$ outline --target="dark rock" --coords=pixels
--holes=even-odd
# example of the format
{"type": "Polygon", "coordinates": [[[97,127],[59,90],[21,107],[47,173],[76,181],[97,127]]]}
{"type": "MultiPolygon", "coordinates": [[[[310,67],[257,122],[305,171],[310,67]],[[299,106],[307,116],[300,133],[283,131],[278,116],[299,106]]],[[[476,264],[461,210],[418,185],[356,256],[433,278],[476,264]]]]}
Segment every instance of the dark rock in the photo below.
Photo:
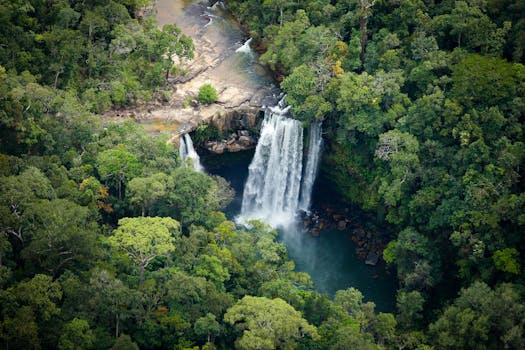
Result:
{"type": "Polygon", "coordinates": [[[342,220],[338,222],[337,226],[338,230],[341,230],[342,231],[346,229],[347,225],[346,221],[342,220]]]}
{"type": "Polygon", "coordinates": [[[358,237],[359,239],[363,239],[366,235],[365,231],[361,228],[358,228],[353,231],[354,235],[358,237]]]}
{"type": "Polygon", "coordinates": [[[320,233],[320,229],[318,228],[314,228],[309,231],[311,235],[311,236],[315,237],[319,237],[320,233]]]}
{"type": "Polygon", "coordinates": [[[378,263],[379,257],[376,253],[370,251],[366,257],[365,264],[369,265],[374,266],[378,263]]]}

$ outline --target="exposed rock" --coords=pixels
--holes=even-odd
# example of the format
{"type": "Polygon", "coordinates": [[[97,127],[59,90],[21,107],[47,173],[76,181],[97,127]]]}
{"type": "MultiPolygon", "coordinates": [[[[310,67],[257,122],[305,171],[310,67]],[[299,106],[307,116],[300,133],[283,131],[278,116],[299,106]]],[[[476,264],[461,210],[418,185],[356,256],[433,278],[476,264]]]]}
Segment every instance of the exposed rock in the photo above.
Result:
{"type": "Polygon", "coordinates": [[[374,266],[378,263],[379,257],[376,253],[370,251],[366,257],[365,264],[374,266]]]}
{"type": "Polygon", "coordinates": [[[250,136],[246,136],[242,135],[244,136],[240,136],[238,140],[238,143],[244,147],[248,147],[253,146],[256,144],[256,140],[250,136]]]}
{"type": "Polygon", "coordinates": [[[344,220],[342,220],[338,222],[337,226],[338,230],[344,231],[347,227],[347,222],[344,220]]]}

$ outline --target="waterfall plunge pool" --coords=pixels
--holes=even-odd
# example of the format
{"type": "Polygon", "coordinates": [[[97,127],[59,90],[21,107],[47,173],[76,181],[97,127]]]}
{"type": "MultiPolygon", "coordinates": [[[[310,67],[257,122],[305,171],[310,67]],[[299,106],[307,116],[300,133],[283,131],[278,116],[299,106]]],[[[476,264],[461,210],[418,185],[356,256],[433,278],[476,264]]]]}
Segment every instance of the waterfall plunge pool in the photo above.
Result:
{"type": "MultiPolygon", "coordinates": [[[[377,311],[386,312],[394,311],[395,303],[396,279],[386,271],[384,266],[380,265],[374,267],[366,265],[355,256],[355,244],[351,239],[351,231],[322,230],[319,237],[313,237],[306,233],[292,230],[279,232],[279,240],[287,246],[289,257],[296,263],[296,270],[308,273],[312,278],[316,290],[321,293],[325,293],[332,297],[337,290],[346,289],[352,287],[359,289],[363,294],[366,301],[374,301],[377,311]]],[[[222,176],[231,183],[236,192],[234,200],[224,211],[231,220],[240,213],[242,203],[243,191],[248,175],[248,167],[254,155],[254,150],[235,153],[226,153],[219,155],[208,153],[201,154],[201,162],[210,174],[222,176]]],[[[326,198],[321,198],[324,191],[314,191],[312,202],[313,206],[326,198]]]]}

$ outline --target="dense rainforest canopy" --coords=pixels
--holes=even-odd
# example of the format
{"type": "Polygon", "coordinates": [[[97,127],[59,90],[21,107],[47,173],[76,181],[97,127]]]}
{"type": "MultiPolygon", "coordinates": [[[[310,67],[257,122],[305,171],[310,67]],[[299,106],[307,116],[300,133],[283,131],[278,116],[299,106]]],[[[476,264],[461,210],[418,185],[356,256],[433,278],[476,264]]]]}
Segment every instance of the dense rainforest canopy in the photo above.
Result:
{"type": "Polygon", "coordinates": [[[228,7],[249,32],[262,54],[261,60],[277,74],[295,117],[306,124],[323,119],[326,143],[322,168],[344,201],[374,214],[378,224],[388,225],[393,235],[383,255],[398,275],[397,309],[392,313],[377,313],[354,287],[337,292],[332,299],[315,291],[308,275],[296,271],[275,231],[257,221],[249,229],[237,227],[220,212],[234,196],[224,179],[196,172],[182,163],[174,149],[161,137],[154,138],[133,122],[105,123],[97,114],[109,109],[144,103],[168,90],[170,75],[183,74],[170,57],[175,55],[181,60],[193,58],[193,43],[174,24],[161,28],[141,11],[149,0],[0,0],[0,319],[0,348],[5,349],[521,349],[525,348],[524,203],[523,185],[525,89],[525,2],[517,0],[424,1],[420,0],[305,0],[225,1],[228,7]]]}

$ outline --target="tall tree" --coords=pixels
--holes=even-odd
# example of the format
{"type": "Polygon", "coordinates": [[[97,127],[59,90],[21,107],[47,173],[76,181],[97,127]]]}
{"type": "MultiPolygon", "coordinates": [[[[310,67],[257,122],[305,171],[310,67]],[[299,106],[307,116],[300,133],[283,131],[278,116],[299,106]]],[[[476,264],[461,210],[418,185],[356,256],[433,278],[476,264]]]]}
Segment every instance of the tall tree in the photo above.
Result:
{"type": "Polygon", "coordinates": [[[319,338],[316,327],[311,325],[302,318],[301,314],[283,300],[278,298],[273,300],[263,297],[259,297],[245,296],[227,311],[223,319],[243,332],[241,337],[237,339],[235,344],[237,349],[244,350],[267,350],[287,348],[294,348],[295,340],[308,336],[315,340],[319,338]]]}
{"type": "Polygon", "coordinates": [[[122,200],[122,188],[125,182],[139,175],[141,171],[141,165],[135,155],[125,150],[123,146],[119,146],[119,147],[101,152],[97,158],[97,168],[101,177],[106,180],[116,185],[118,189],[118,196],[119,200],[122,200]]]}
{"type": "Polygon", "coordinates": [[[376,0],[358,0],[359,4],[359,21],[361,32],[361,47],[360,58],[363,68],[365,65],[365,58],[366,50],[368,39],[368,20],[376,0]]]}
{"type": "Polygon", "coordinates": [[[144,279],[144,270],[156,257],[165,256],[175,249],[174,240],[179,231],[179,223],[171,218],[149,217],[142,217],[138,218],[124,218],[119,220],[119,226],[114,232],[110,239],[111,244],[128,254],[133,261],[139,266],[139,283],[141,287],[144,279]]]}

